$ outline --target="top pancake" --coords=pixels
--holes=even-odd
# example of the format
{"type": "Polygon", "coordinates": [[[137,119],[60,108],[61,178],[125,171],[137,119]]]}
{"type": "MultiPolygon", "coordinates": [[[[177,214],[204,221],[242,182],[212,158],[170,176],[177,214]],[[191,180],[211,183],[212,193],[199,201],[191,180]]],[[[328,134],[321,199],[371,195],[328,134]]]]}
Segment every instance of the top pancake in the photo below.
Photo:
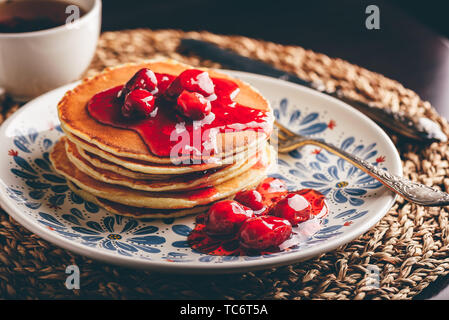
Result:
{"type": "MultiPolygon", "coordinates": [[[[172,163],[171,159],[162,157],[152,154],[139,135],[131,130],[117,128],[99,123],[88,114],[86,106],[92,96],[102,91],[124,84],[141,68],[148,68],[157,73],[164,73],[172,75],[176,75],[192,67],[172,60],[161,60],[135,64],[128,64],[111,69],[107,69],[103,72],[91,78],[85,80],[73,90],[68,91],[58,105],[58,112],[63,130],[114,155],[156,163],[172,163]]],[[[247,130],[242,132],[222,133],[217,135],[217,156],[221,157],[225,154],[229,155],[229,150],[238,153],[244,151],[248,146],[252,146],[269,138],[259,132],[247,130]]],[[[272,112],[268,101],[250,85],[221,73],[204,68],[212,77],[230,79],[239,85],[240,91],[234,100],[238,103],[259,110],[272,112]]],[[[266,123],[271,128],[273,123],[266,123]]]]}

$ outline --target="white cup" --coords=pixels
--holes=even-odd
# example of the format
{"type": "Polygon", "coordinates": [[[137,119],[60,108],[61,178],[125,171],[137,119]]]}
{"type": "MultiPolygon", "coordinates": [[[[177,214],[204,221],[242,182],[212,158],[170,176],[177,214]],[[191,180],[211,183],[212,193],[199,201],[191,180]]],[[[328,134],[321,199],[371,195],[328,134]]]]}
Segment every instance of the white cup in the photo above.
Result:
{"type": "MultiPolygon", "coordinates": [[[[83,9],[86,13],[74,21],[57,27],[39,31],[20,33],[0,33],[0,87],[3,87],[10,96],[19,101],[26,101],[38,96],[45,92],[79,79],[90,63],[94,55],[101,28],[101,0],[71,0],[70,3],[83,9]]],[[[37,1],[35,0],[12,0],[16,1],[37,1]]],[[[68,12],[68,22],[70,19],[68,12]]]]}

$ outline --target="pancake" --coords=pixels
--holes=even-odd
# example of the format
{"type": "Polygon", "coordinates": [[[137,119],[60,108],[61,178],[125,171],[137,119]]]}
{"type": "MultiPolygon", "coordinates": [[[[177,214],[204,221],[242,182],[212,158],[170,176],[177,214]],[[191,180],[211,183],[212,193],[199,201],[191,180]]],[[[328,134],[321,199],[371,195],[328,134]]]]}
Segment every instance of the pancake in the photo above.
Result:
{"type": "MultiPolygon", "coordinates": [[[[116,166],[127,169],[130,171],[140,173],[149,174],[151,179],[157,180],[166,179],[170,179],[172,175],[177,175],[186,174],[194,172],[204,172],[204,171],[243,161],[246,158],[252,157],[258,150],[255,148],[248,149],[235,155],[233,155],[219,163],[205,163],[193,165],[181,165],[163,164],[149,163],[145,161],[116,156],[100,149],[93,144],[87,143],[76,137],[70,134],[66,134],[67,138],[72,142],[77,145],[81,156],[96,167],[106,168],[107,165],[111,170],[115,170],[116,166]]],[[[256,147],[260,148],[265,146],[266,142],[264,141],[259,145],[257,143],[256,147]]],[[[126,175],[126,171],[121,170],[123,175],[126,175]]]]}
{"type": "Polygon", "coordinates": [[[58,105],[58,114],[65,136],[53,146],[50,156],[50,160],[56,172],[65,177],[69,186],[73,192],[113,213],[126,216],[160,218],[177,217],[204,212],[216,201],[232,198],[237,192],[257,185],[265,178],[270,165],[275,163],[274,152],[267,142],[273,126],[273,113],[267,100],[248,84],[216,71],[205,69],[214,81],[216,96],[209,94],[213,112],[203,120],[190,122],[179,113],[171,113],[174,107],[167,96],[160,96],[157,113],[146,119],[124,120],[116,97],[122,86],[140,69],[147,68],[158,74],[159,89],[163,90],[173,78],[191,67],[171,60],[154,60],[137,64],[129,64],[106,70],[100,74],[85,80],[73,90],[68,91],[58,105]],[[207,156],[201,155],[200,161],[192,162],[191,156],[186,154],[167,157],[181,145],[184,153],[215,150],[214,154],[207,156]],[[172,140],[172,134],[181,134],[181,140],[172,140]],[[133,130],[139,130],[142,136],[133,130]]]}
{"type": "MultiPolygon", "coordinates": [[[[148,68],[157,73],[176,75],[192,67],[170,60],[160,60],[158,61],[149,61],[145,63],[125,65],[111,69],[107,69],[103,72],[91,78],[85,80],[73,90],[68,91],[58,105],[58,114],[64,131],[104,151],[117,156],[140,160],[152,163],[158,163],[169,164],[173,162],[169,157],[162,157],[152,154],[137,132],[130,130],[117,128],[99,123],[89,115],[86,109],[86,104],[97,93],[126,83],[140,68],[148,68]]],[[[255,131],[248,130],[239,132],[218,133],[214,142],[217,147],[216,155],[224,159],[226,154],[234,154],[242,152],[259,141],[267,140],[268,136],[255,131]]],[[[272,128],[272,111],[267,100],[251,86],[239,80],[213,70],[205,69],[212,77],[230,79],[239,85],[240,91],[234,99],[238,103],[256,109],[269,112],[270,118],[265,125],[269,133],[272,128]]]]}
{"type": "Polygon", "coordinates": [[[164,175],[150,174],[142,173],[130,170],[122,166],[109,161],[83,149],[77,145],[75,145],[77,151],[83,159],[83,160],[88,162],[92,166],[115,172],[123,176],[134,179],[139,180],[162,180],[169,179],[172,175],[164,175]]]}
{"type": "Polygon", "coordinates": [[[234,164],[217,170],[212,169],[204,172],[197,172],[180,176],[175,176],[170,179],[164,180],[138,180],[121,175],[118,173],[106,169],[95,167],[81,156],[76,145],[64,138],[58,143],[65,143],[65,150],[70,161],[81,171],[94,179],[107,183],[121,185],[135,190],[152,191],[175,191],[199,189],[216,185],[222,183],[247,171],[259,161],[258,157],[267,156],[264,154],[256,155],[234,164]]]}
{"type": "Polygon", "coordinates": [[[117,203],[106,199],[98,198],[91,194],[79,188],[72,182],[68,181],[69,188],[75,193],[87,201],[94,203],[108,211],[115,214],[125,216],[137,218],[175,218],[195,214],[199,214],[205,212],[209,209],[210,205],[203,206],[199,206],[189,209],[174,210],[142,208],[129,206],[117,203]]]}
{"type": "Polygon", "coordinates": [[[157,209],[187,209],[199,206],[203,206],[219,200],[232,196],[241,190],[253,185],[260,183],[266,176],[269,165],[273,162],[274,152],[270,152],[266,159],[262,159],[251,168],[244,173],[225,182],[210,188],[192,190],[181,192],[163,192],[163,193],[133,190],[129,188],[105,183],[94,179],[79,170],[70,162],[65,151],[64,143],[60,142],[55,144],[50,154],[50,160],[55,170],[83,190],[93,195],[98,198],[102,198],[122,204],[130,206],[157,209]]]}

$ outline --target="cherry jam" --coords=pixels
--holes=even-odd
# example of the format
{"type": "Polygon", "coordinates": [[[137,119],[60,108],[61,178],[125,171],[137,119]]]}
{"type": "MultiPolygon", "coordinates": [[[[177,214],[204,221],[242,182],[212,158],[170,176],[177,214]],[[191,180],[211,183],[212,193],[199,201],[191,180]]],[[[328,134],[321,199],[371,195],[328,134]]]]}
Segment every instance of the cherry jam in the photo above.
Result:
{"type": "MultiPolygon", "coordinates": [[[[257,206],[265,205],[262,211],[252,211],[252,215],[247,214],[248,218],[239,231],[230,234],[214,235],[208,232],[209,212],[196,217],[196,225],[188,237],[188,242],[192,249],[205,254],[223,256],[247,256],[273,253],[285,250],[306,240],[319,230],[322,225],[322,219],[327,215],[328,211],[324,195],[314,189],[304,189],[293,192],[289,192],[281,179],[267,178],[255,189],[262,197],[261,201],[257,201],[257,206]],[[298,222],[296,226],[291,226],[288,220],[274,216],[274,210],[281,201],[295,195],[300,196],[308,202],[310,209],[308,219],[298,222]]],[[[245,191],[234,199],[253,199],[254,196],[247,197],[249,192],[245,191]]],[[[213,206],[222,207],[218,202],[213,206]]],[[[252,208],[246,207],[250,212],[252,208]]],[[[229,218],[232,219],[232,213],[229,218]]]]}
{"type": "MultiPolygon", "coordinates": [[[[165,91],[173,91],[177,94],[176,88],[180,78],[167,74],[155,73],[157,88],[151,91],[155,98],[154,103],[155,113],[148,117],[124,117],[122,111],[124,94],[133,89],[142,89],[141,81],[132,81],[136,76],[126,84],[109,89],[93,96],[87,106],[88,113],[100,123],[137,132],[150,151],[155,155],[162,157],[178,158],[187,156],[191,159],[204,160],[217,153],[216,135],[220,133],[239,132],[249,130],[256,131],[269,137],[272,129],[272,113],[235,103],[234,99],[239,91],[239,87],[235,82],[221,78],[210,78],[213,84],[214,93],[208,96],[206,102],[200,93],[179,95],[180,99],[174,99],[165,91]],[[183,107],[186,101],[192,105],[191,109],[185,111],[183,107]],[[183,116],[182,111],[191,117],[183,116]]],[[[184,86],[195,89],[197,87],[185,80],[184,86]]],[[[210,93],[210,88],[202,88],[201,92],[205,94],[210,93]]],[[[152,109],[140,107],[139,109],[152,111],[152,109]]],[[[142,81],[149,77],[145,76],[142,81]]],[[[143,89],[147,89],[144,85],[143,89]]]]}

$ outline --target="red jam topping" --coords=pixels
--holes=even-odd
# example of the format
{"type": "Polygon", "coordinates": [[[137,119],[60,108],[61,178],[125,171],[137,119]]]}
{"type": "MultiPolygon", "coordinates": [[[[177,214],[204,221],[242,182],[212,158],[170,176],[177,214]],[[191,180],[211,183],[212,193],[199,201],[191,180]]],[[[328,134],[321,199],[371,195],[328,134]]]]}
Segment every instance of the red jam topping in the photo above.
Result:
{"type": "Polygon", "coordinates": [[[193,190],[188,192],[187,196],[189,200],[195,200],[209,198],[213,196],[217,193],[217,189],[216,188],[212,186],[213,187],[209,187],[193,190]]]}
{"type": "Polygon", "coordinates": [[[265,250],[279,246],[290,237],[292,231],[292,227],[288,220],[272,216],[262,216],[248,219],[243,224],[238,233],[238,235],[241,245],[246,248],[258,250],[265,250]]]}
{"type": "Polygon", "coordinates": [[[254,211],[259,211],[264,209],[265,207],[262,196],[258,191],[253,189],[254,190],[243,190],[236,194],[235,199],[238,202],[248,207],[254,211]]]}
{"type": "Polygon", "coordinates": [[[306,199],[310,204],[311,206],[311,216],[320,218],[322,217],[327,213],[325,200],[325,196],[319,192],[313,189],[303,189],[296,192],[295,193],[300,195],[306,199]]]}
{"type": "Polygon", "coordinates": [[[328,211],[324,196],[316,190],[306,189],[293,192],[287,191],[285,184],[281,179],[267,178],[256,189],[239,192],[233,201],[226,200],[215,203],[206,214],[198,216],[195,229],[189,235],[188,242],[194,250],[212,255],[237,255],[266,254],[276,252],[297,245],[306,240],[321,228],[321,221],[328,211]],[[252,210],[262,207],[259,211],[252,210]]]}
{"type": "Polygon", "coordinates": [[[149,92],[145,90],[141,89],[137,89],[128,93],[125,97],[124,103],[121,110],[123,116],[127,118],[140,117],[146,118],[151,116],[151,114],[155,109],[155,99],[153,95],[149,92]]]}
{"type": "Polygon", "coordinates": [[[181,92],[185,90],[191,92],[196,92],[204,96],[209,96],[214,94],[214,84],[212,80],[207,72],[195,69],[188,69],[181,73],[170,85],[166,90],[165,95],[171,98],[179,96],[181,92]]]}
{"type": "Polygon", "coordinates": [[[180,112],[182,114],[188,118],[194,120],[200,120],[204,118],[211,113],[211,105],[210,101],[205,98],[202,94],[196,92],[192,92],[185,90],[179,95],[177,101],[177,105],[176,107],[180,112]]]}
{"type": "Polygon", "coordinates": [[[238,231],[241,226],[248,218],[253,216],[253,212],[250,210],[247,211],[241,204],[235,201],[229,200],[225,200],[216,203],[210,208],[208,214],[205,218],[205,230],[209,235],[213,236],[217,236],[230,235],[234,234],[238,231]]]}
{"type": "Polygon", "coordinates": [[[121,98],[125,97],[129,93],[137,89],[143,89],[148,91],[152,93],[152,94],[156,94],[158,90],[157,89],[158,82],[156,76],[153,71],[146,68],[143,68],[136,73],[125,85],[123,89],[119,92],[118,97],[121,98]]]}
{"type": "Polygon", "coordinates": [[[187,157],[199,163],[205,162],[217,152],[216,135],[220,133],[237,132],[248,130],[256,131],[268,136],[272,129],[271,113],[235,103],[234,99],[239,91],[238,85],[232,81],[220,78],[210,78],[207,72],[193,69],[184,71],[177,77],[167,74],[154,73],[147,69],[142,69],[127,83],[123,86],[118,86],[97,94],[91,98],[87,106],[89,114],[100,123],[137,132],[153,154],[162,157],[169,157],[176,159],[187,157]],[[153,100],[147,100],[139,90],[144,90],[154,96],[153,100]],[[140,92],[137,97],[130,94],[135,91],[140,92]]]}
{"type": "Polygon", "coordinates": [[[264,209],[262,209],[262,212],[257,212],[260,213],[265,213],[271,210],[271,209],[277,202],[288,194],[288,190],[285,182],[279,179],[273,178],[266,178],[256,189],[262,196],[262,201],[264,205],[264,209]]]}
{"type": "Polygon", "coordinates": [[[288,220],[291,224],[291,225],[295,226],[302,222],[309,220],[311,215],[311,210],[312,206],[304,197],[296,193],[289,194],[277,203],[272,210],[272,214],[277,217],[283,218],[288,220]]]}

